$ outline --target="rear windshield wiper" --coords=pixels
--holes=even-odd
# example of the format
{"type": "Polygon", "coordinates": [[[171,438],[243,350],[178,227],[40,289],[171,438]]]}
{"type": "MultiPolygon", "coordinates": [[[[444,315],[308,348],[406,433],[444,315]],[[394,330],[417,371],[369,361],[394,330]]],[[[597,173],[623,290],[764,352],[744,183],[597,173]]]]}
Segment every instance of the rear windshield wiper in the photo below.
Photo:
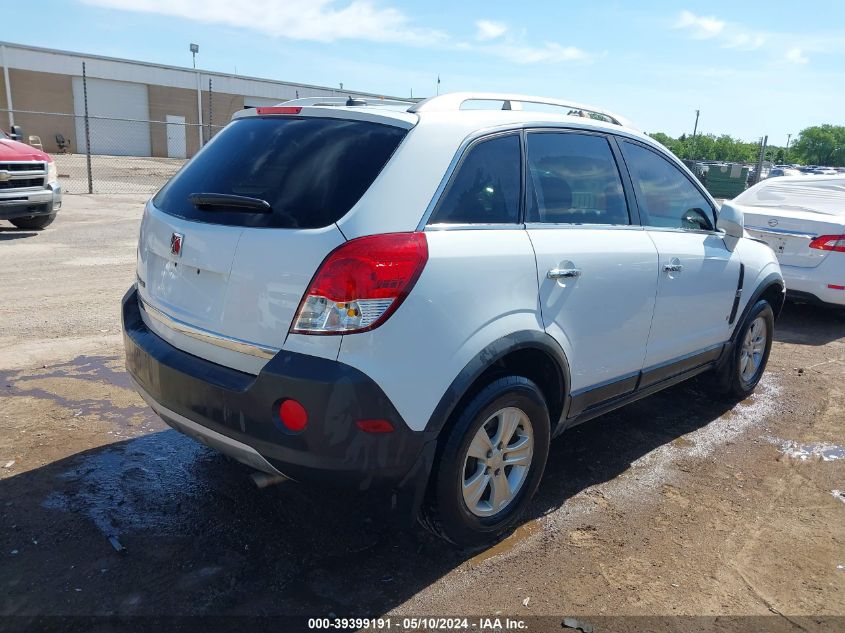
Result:
{"type": "Polygon", "coordinates": [[[251,197],[227,194],[209,193],[193,193],[187,197],[193,205],[200,210],[205,211],[212,211],[219,210],[241,212],[272,213],[272,206],[265,200],[251,197]]]}

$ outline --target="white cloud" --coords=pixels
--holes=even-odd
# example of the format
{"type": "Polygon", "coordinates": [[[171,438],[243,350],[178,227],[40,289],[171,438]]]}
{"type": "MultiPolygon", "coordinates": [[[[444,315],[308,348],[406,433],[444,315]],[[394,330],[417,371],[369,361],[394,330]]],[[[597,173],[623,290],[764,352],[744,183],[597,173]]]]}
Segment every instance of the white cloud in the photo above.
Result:
{"type": "Polygon", "coordinates": [[[421,46],[444,40],[446,36],[442,32],[416,27],[402,11],[394,8],[377,6],[370,0],[352,0],[342,3],[331,0],[287,0],[280,2],[273,0],[252,0],[234,5],[230,0],[81,0],[88,4],[108,8],[164,15],[258,31],[273,36],[293,39],[329,42],[346,39],[402,43],[421,46]]]}
{"type": "Polygon", "coordinates": [[[785,55],[785,59],[789,62],[796,64],[805,64],[809,61],[808,57],[804,54],[801,48],[797,47],[792,47],[794,48],[789,49],[785,55]]]}
{"type": "Polygon", "coordinates": [[[477,28],[476,39],[479,43],[464,42],[457,44],[457,48],[483,53],[503,59],[510,62],[522,65],[541,63],[559,63],[588,60],[593,56],[583,50],[573,46],[566,46],[553,42],[548,42],[537,44],[525,44],[525,32],[518,35],[512,34],[507,25],[503,23],[486,20],[480,20],[475,23],[477,28]]]}
{"type": "Polygon", "coordinates": [[[557,63],[587,60],[592,56],[581,49],[571,46],[565,46],[555,43],[545,43],[540,46],[535,46],[512,43],[504,43],[483,47],[479,49],[496,56],[518,64],[549,63],[557,63]]]}
{"type": "Polygon", "coordinates": [[[755,50],[763,46],[768,38],[764,33],[753,31],[734,23],[727,22],[712,16],[700,16],[684,9],[678,16],[673,26],[686,32],[694,39],[716,39],[720,42],[722,47],[740,50],[755,50]]]}
{"type": "Polygon", "coordinates": [[[719,35],[724,29],[727,23],[714,17],[704,16],[699,16],[687,10],[685,10],[680,13],[675,23],[674,28],[687,30],[695,39],[707,39],[719,35]]]}
{"type": "Polygon", "coordinates": [[[155,14],[251,30],[275,37],[322,42],[332,42],[340,40],[358,40],[471,51],[492,56],[518,64],[571,62],[589,59],[593,56],[578,48],[554,43],[524,44],[524,36],[514,37],[505,24],[485,19],[476,22],[476,42],[459,42],[444,32],[415,25],[408,16],[399,9],[371,0],[250,0],[233,7],[231,0],[80,0],[86,4],[113,9],[155,14]]]}
{"type": "Polygon", "coordinates": [[[483,41],[491,40],[499,38],[504,35],[508,29],[505,24],[488,20],[480,20],[476,22],[477,32],[476,39],[483,41]]]}

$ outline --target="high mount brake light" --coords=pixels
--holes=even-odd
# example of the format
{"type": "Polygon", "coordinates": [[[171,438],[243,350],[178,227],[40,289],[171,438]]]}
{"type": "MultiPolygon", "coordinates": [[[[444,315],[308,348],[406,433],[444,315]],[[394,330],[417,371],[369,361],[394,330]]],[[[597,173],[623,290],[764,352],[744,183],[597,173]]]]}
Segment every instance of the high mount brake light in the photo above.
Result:
{"type": "Polygon", "coordinates": [[[257,107],[256,110],[257,114],[262,115],[295,115],[300,113],[302,108],[301,107],[287,106],[270,106],[266,107],[257,107]]]}
{"type": "Polygon", "coordinates": [[[828,251],[841,252],[845,252],[845,235],[824,235],[813,239],[809,245],[809,248],[828,251]]]}
{"type": "Polygon", "coordinates": [[[428,259],[427,241],[423,232],[373,235],[355,239],[345,243],[329,254],[316,273],[302,299],[291,329],[291,333],[310,334],[346,334],[371,330],[385,322],[410,292],[420,275],[428,259]]]}

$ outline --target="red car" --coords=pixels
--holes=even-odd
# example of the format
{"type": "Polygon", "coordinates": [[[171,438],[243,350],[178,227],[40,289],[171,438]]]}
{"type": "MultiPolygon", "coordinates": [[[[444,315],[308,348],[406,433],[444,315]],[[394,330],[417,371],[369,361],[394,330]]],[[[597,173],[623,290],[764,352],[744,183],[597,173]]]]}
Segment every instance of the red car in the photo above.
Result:
{"type": "Polygon", "coordinates": [[[52,222],[61,206],[61,187],[58,181],[57,170],[52,158],[47,154],[33,147],[14,140],[0,129],[0,220],[8,220],[18,228],[32,230],[41,230],[52,222]]]}

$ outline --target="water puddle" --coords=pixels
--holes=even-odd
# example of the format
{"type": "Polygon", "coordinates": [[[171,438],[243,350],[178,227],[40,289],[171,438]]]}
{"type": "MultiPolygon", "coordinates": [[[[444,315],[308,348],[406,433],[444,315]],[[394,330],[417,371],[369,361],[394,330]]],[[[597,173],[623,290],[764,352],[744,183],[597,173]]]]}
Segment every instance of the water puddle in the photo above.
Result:
{"type": "Polygon", "coordinates": [[[532,520],[520,526],[508,537],[491,547],[479,553],[467,561],[468,566],[471,568],[479,567],[482,563],[495,557],[510,553],[518,546],[540,531],[541,527],[539,520],[532,520]]]}
{"type": "Polygon", "coordinates": [[[845,459],[845,447],[828,443],[819,442],[813,443],[800,443],[789,440],[784,440],[777,438],[770,438],[770,441],[777,446],[781,453],[787,457],[801,461],[831,461],[839,459],[845,459]]]}
{"type": "Polygon", "coordinates": [[[155,529],[160,532],[178,533],[191,518],[185,508],[193,507],[189,500],[204,492],[209,484],[200,473],[204,462],[211,460],[214,466],[219,466],[215,453],[173,430],[155,433],[88,453],[78,458],[74,466],[59,476],[60,484],[41,502],[44,508],[86,515],[107,538],[128,531],[155,529]]]}

